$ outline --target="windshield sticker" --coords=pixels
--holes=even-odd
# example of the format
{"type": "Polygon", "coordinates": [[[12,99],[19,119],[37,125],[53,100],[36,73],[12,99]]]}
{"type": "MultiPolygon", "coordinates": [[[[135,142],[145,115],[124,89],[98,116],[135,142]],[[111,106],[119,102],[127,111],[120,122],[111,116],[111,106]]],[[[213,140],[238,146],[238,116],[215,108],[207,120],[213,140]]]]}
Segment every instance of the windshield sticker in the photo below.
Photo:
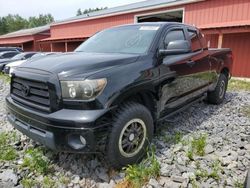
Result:
{"type": "Polygon", "coordinates": [[[159,29],[159,26],[142,26],[142,28],[141,26],[139,30],[145,30],[150,31],[154,30],[155,31],[159,29]]]}

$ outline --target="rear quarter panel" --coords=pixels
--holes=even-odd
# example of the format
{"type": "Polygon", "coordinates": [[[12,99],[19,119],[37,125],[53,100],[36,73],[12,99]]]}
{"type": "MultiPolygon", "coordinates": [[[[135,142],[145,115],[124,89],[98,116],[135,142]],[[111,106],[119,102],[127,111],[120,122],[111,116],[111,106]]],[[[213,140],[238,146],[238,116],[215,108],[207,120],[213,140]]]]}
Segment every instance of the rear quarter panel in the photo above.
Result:
{"type": "Polygon", "coordinates": [[[233,59],[233,57],[231,49],[226,48],[220,49],[215,49],[211,48],[209,49],[208,50],[210,55],[210,59],[211,67],[212,71],[216,71],[218,75],[219,74],[220,74],[223,69],[227,69],[230,75],[231,75],[232,71],[233,59]]]}

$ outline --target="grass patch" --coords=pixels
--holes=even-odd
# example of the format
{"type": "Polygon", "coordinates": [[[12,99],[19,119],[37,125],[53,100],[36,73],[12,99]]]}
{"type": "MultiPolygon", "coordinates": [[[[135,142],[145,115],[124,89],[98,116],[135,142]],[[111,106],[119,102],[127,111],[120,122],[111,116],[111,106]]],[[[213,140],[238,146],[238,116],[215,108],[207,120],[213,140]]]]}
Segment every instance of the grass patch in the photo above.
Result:
{"type": "Polygon", "coordinates": [[[25,155],[24,158],[23,162],[22,167],[27,167],[30,171],[34,171],[40,174],[47,174],[51,169],[49,160],[45,157],[42,149],[41,148],[37,148],[33,149],[34,148],[27,150],[25,155]]]}
{"type": "Polygon", "coordinates": [[[194,155],[203,156],[205,155],[205,149],[207,136],[204,134],[200,134],[199,136],[195,136],[190,139],[190,141],[183,141],[183,142],[184,145],[188,145],[189,147],[186,153],[187,157],[191,160],[192,160],[194,159],[194,155]]]}
{"type": "Polygon", "coordinates": [[[18,154],[16,150],[16,149],[11,146],[8,147],[10,148],[3,149],[0,154],[0,160],[9,161],[15,160],[18,156],[18,154]]]}
{"type": "Polygon", "coordinates": [[[195,173],[196,179],[203,179],[208,177],[209,176],[207,170],[206,169],[202,169],[200,166],[200,162],[198,161],[194,164],[196,165],[196,169],[195,173]]]}
{"type": "Polygon", "coordinates": [[[192,140],[191,146],[193,149],[193,150],[195,153],[196,154],[200,156],[204,156],[205,152],[206,140],[207,136],[206,135],[202,135],[202,134],[197,137],[194,137],[193,142],[192,140]]]}
{"type": "Polygon", "coordinates": [[[53,188],[60,187],[60,180],[58,183],[58,181],[54,179],[49,176],[45,176],[41,182],[40,182],[37,180],[33,178],[26,177],[21,180],[21,183],[24,188],[32,188],[36,187],[47,188],[53,188]]]}
{"type": "Polygon", "coordinates": [[[160,174],[160,165],[158,161],[155,156],[154,151],[156,150],[152,149],[150,150],[152,151],[147,152],[147,158],[142,161],[141,163],[132,165],[128,165],[128,167],[125,167],[124,170],[126,175],[124,181],[117,185],[117,187],[138,188],[142,187],[144,184],[148,182],[150,178],[157,178],[160,174]]]}
{"type": "Polygon", "coordinates": [[[244,188],[243,182],[242,184],[239,180],[238,180],[234,182],[234,187],[237,188],[244,188]]]}
{"type": "Polygon", "coordinates": [[[250,91],[250,83],[249,81],[245,81],[241,80],[231,79],[228,84],[228,90],[233,91],[250,91]]]}
{"type": "Polygon", "coordinates": [[[14,146],[14,143],[21,139],[19,138],[21,137],[17,136],[16,132],[3,132],[1,133],[0,134],[0,151],[1,149],[0,156],[0,160],[9,161],[16,159],[18,156],[18,154],[14,146]]]}
{"type": "Polygon", "coordinates": [[[183,137],[183,133],[179,132],[175,132],[174,135],[165,135],[163,139],[164,139],[165,142],[169,143],[173,143],[177,144],[177,143],[181,142],[181,141],[183,137]]]}
{"type": "Polygon", "coordinates": [[[32,188],[38,186],[39,182],[37,180],[30,178],[25,177],[25,179],[24,177],[21,181],[22,186],[25,188],[32,188]]]}
{"type": "Polygon", "coordinates": [[[219,175],[219,174],[222,170],[221,164],[219,160],[214,161],[211,165],[212,171],[209,175],[209,177],[210,177],[216,180],[217,181],[221,179],[219,175]]]}
{"type": "Polygon", "coordinates": [[[195,177],[195,181],[199,180],[203,180],[206,179],[211,178],[217,181],[218,181],[222,178],[220,178],[220,174],[222,171],[222,169],[221,164],[219,160],[214,161],[210,166],[211,170],[210,174],[206,169],[201,168],[200,163],[198,160],[195,164],[196,166],[195,177]]]}
{"type": "Polygon", "coordinates": [[[10,83],[11,79],[10,76],[3,73],[0,73],[0,79],[4,80],[6,83],[10,83]]]}
{"type": "Polygon", "coordinates": [[[57,182],[57,181],[48,176],[45,176],[43,180],[42,185],[41,187],[46,188],[51,188],[58,187],[56,186],[57,182]]]}
{"type": "Polygon", "coordinates": [[[250,118],[250,106],[248,105],[244,106],[243,106],[241,110],[244,115],[249,118],[250,118]]]}

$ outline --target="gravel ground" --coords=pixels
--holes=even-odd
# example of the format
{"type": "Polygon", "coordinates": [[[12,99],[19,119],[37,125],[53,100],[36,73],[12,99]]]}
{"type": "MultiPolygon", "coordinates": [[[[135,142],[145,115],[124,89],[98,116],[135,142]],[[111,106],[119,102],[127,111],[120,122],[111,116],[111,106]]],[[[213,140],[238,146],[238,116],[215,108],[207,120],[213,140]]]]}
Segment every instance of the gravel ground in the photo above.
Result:
{"type": "MultiPolygon", "coordinates": [[[[203,102],[196,104],[173,117],[172,120],[160,129],[155,137],[153,142],[156,147],[156,155],[161,167],[159,179],[151,179],[145,187],[241,187],[246,176],[247,170],[250,166],[250,118],[243,112],[244,106],[250,106],[250,92],[228,92],[224,103],[218,106],[213,105],[209,105],[203,102]],[[186,155],[190,149],[190,143],[196,138],[202,136],[206,138],[205,152],[203,156],[196,155],[190,156],[186,155]]],[[[52,180],[60,182],[55,185],[57,187],[115,187],[115,185],[123,180],[125,175],[122,171],[118,172],[113,170],[107,169],[106,165],[101,156],[83,156],[75,154],[54,153],[45,149],[45,156],[53,165],[54,172],[50,174],[52,180]],[[60,177],[64,177],[64,181],[59,181],[60,177]]],[[[25,177],[35,178],[39,183],[46,178],[24,168],[20,168],[25,150],[39,146],[24,136],[21,136],[21,141],[14,146],[18,149],[19,157],[13,161],[0,161],[0,187],[22,187],[21,180],[25,177]]],[[[0,79],[0,132],[5,131],[12,131],[11,125],[7,122],[6,117],[4,98],[7,94],[9,90],[8,85],[0,79]]]]}

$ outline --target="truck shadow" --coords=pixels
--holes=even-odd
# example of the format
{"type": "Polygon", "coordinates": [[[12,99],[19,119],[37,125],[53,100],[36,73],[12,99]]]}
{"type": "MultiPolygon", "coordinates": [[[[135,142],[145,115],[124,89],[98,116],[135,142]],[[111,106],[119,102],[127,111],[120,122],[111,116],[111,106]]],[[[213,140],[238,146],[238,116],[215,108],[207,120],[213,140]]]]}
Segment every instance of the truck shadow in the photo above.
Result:
{"type": "MultiPolygon", "coordinates": [[[[54,168],[55,166],[55,171],[60,172],[73,179],[78,176],[81,180],[85,182],[86,187],[89,186],[91,187],[94,183],[100,182],[104,182],[109,183],[111,179],[117,181],[121,180],[124,176],[124,173],[110,169],[109,169],[107,164],[102,154],[95,154],[83,155],[79,154],[59,153],[55,153],[47,155],[53,162],[54,168]]],[[[206,126],[203,127],[203,123],[209,120],[214,114],[221,113],[221,108],[226,104],[230,102],[233,98],[237,96],[237,93],[228,92],[225,100],[222,104],[217,106],[208,104],[206,102],[202,102],[195,104],[183,111],[177,114],[172,117],[171,122],[167,122],[163,124],[157,129],[156,134],[153,140],[153,143],[156,147],[156,155],[162,153],[176,143],[174,142],[167,142],[163,140],[164,136],[169,135],[173,135],[180,132],[184,136],[191,133],[198,131],[206,131],[206,126]]],[[[47,152],[50,153],[51,151],[47,152]]]]}

